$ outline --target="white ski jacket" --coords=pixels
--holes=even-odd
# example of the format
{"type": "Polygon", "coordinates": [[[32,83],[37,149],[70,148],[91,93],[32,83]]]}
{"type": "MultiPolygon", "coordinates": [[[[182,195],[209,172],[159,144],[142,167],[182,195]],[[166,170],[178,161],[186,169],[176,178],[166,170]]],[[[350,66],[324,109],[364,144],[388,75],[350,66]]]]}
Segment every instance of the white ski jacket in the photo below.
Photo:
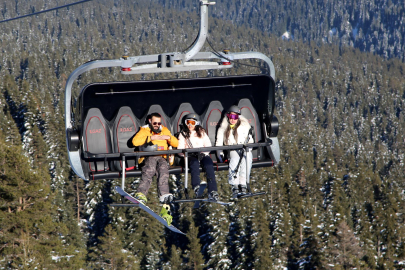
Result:
{"type": "MultiPolygon", "coordinates": [[[[233,130],[231,130],[231,131],[228,138],[225,138],[225,133],[229,125],[229,123],[227,117],[224,117],[217,132],[216,146],[244,144],[248,135],[251,126],[246,118],[241,115],[240,114],[239,118],[241,122],[239,126],[236,131],[237,131],[237,141],[233,134],[233,130]]],[[[253,143],[254,141],[252,137],[251,136],[248,142],[249,143],[253,143]]]]}

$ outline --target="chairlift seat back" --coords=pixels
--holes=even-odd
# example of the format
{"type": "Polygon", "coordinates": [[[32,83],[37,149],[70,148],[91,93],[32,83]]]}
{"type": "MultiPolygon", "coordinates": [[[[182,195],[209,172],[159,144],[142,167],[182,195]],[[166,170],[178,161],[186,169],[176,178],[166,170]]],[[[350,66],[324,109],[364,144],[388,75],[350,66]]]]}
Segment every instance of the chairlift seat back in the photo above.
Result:
{"type": "Polygon", "coordinates": [[[183,124],[184,126],[184,118],[187,114],[191,113],[195,113],[195,112],[191,104],[189,103],[184,103],[180,104],[179,108],[176,113],[172,118],[172,128],[173,134],[180,132],[180,125],[183,124]]]}
{"type": "MultiPolygon", "coordinates": [[[[83,123],[83,135],[82,139],[83,143],[83,150],[95,154],[103,154],[112,152],[110,130],[108,122],[104,118],[102,112],[97,108],[91,108],[88,112],[84,122],[83,123]]],[[[87,160],[83,159],[83,165],[84,171],[89,177],[94,179],[94,175],[101,174],[105,173],[111,177],[119,174],[109,174],[112,168],[110,161],[106,161],[102,159],[94,160],[87,160]]]]}
{"type": "Polygon", "coordinates": [[[171,131],[171,126],[170,119],[166,114],[160,105],[156,104],[155,104],[151,106],[150,107],[146,114],[143,118],[141,122],[142,126],[147,125],[149,124],[149,120],[150,114],[154,113],[158,113],[161,117],[161,124],[166,127],[171,131]]]}
{"type": "MultiPolygon", "coordinates": [[[[214,147],[215,144],[217,131],[219,126],[220,121],[222,117],[223,107],[220,101],[216,100],[215,100],[211,102],[210,103],[207,109],[202,118],[202,124],[203,128],[207,131],[207,135],[209,136],[211,143],[214,147]]],[[[214,162],[218,162],[215,154],[210,154],[211,157],[214,162]]]]}
{"type": "MultiPolygon", "coordinates": [[[[133,152],[135,148],[132,143],[132,139],[140,127],[140,122],[134,115],[130,107],[125,106],[120,108],[113,122],[113,145],[115,153],[129,152],[133,152]]],[[[135,160],[134,159],[130,160],[126,160],[126,168],[130,168],[135,166],[135,160]]],[[[115,167],[118,171],[122,170],[122,161],[118,160],[114,162],[115,167]]]]}
{"type": "MultiPolygon", "coordinates": [[[[254,128],[253,137],[254,135],[254,141],[257,142],[262,142],[262,131],[261,126],[258,115],[255,109],[249,99],[242,99],[238,102],[238,106],[241,110],[241,114],[248,120],[250,125],[254,128]]],[[[254,149],[252,153],[253,157],[253,160],[260,160],[262,157],[262,153],[261,149],[254,149]]]]}

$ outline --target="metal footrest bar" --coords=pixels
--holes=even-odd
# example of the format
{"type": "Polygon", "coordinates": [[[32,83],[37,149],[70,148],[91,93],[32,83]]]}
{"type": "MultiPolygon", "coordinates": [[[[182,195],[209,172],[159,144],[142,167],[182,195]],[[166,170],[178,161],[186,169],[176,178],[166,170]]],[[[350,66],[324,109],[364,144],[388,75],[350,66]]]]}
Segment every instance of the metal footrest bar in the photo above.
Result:
{"type": "Polygon", "coordinates": [[[134,203],[128,204],[122,204],[124,203],[119,204],[113,203],[114,204],[109,204],[109,206],[116,207],[139,207],[139,204],[132,204],[134,203]]]}

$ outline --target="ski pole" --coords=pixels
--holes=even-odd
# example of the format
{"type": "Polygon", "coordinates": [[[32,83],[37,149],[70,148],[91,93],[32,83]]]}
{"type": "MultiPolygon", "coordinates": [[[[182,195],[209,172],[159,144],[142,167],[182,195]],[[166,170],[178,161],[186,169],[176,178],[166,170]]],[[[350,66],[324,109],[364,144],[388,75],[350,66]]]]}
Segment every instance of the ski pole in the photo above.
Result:
{"type": "MultiPolygon", "coordinates": [[[[248,143],[249,139],[249,135],[251,135],[253,130],[253,129],[252,125],[251,128],[250,128],[247,136],[245,140],[244,147],[239,155],[240,158],[235,170],[234,171],[234,178],[237,178],[237,176],[236,176],[238,171],[243,157],[243,153],[247,151],[246,150],[245,147],[246,149],[245,145],[248,143]]],[[[246,157],[247,157],[247,153],[246,153],[246,157]]],[[[247,160],[246,161],[247,163],[247,160]]]]}
{"type": "Polygon", "coordinates": [[[188,184],[188,152],[186,152],[184,153],[185,169],[185,193],[186,199],[189,199],[187,188],[188,184]]]}
{"type": "Polygon", "coordinates": [[[125,175],[126,171],[125,167],[126,167],[125,161],[125,157],[126,156],[122,155],[122,181],[121,186],[122,190],[124,190],[125,184],[125,175]]]}

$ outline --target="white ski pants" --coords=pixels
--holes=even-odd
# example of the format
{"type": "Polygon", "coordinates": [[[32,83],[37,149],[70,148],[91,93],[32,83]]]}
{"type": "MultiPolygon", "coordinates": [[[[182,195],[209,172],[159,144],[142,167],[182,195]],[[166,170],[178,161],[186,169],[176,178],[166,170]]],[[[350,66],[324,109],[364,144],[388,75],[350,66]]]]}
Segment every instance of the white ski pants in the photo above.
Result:
{"type": "Polygon", "coordinates": [[[238,152],[238,151],[233,150],[231,151],[230,152],[229,171],[228,178],[229,184],[234,185],[245,185],[250,182],[250,175],[252,164],[252,152],[253,151],[249,150],[246,155],[246,151],[243,151],[243,155],[242,160],[238,169],[237,172],[235,172],[240,159],[238,152]]]}

